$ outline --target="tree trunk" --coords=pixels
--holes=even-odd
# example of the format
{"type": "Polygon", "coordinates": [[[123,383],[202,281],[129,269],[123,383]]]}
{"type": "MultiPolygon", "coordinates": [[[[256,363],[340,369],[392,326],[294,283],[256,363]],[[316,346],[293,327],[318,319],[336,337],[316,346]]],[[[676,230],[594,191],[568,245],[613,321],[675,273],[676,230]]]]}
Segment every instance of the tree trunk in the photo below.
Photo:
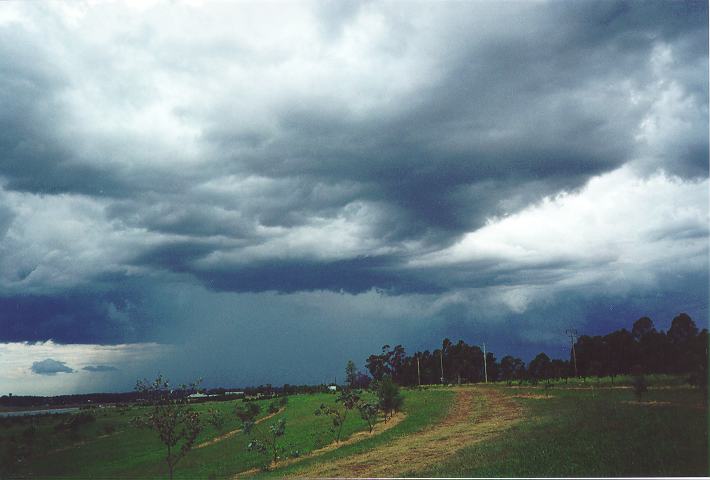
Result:
{"type": "Polygon", "coordinates": [[[169,476],[170,480],[174,479],[173,478],[173,467],[171,451],[171,447],[169,444],[167,448],[168,450],[168,455],[166,459],[166,461],[168,465],[169,472],[169,476]]]}

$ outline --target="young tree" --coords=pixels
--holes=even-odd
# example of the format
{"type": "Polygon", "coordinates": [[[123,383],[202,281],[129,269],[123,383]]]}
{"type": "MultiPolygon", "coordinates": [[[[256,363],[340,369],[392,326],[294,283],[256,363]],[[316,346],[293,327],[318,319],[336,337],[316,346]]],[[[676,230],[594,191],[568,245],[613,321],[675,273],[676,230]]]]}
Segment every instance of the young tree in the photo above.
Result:
{"type": "MultiPolygon", "coordinates": [[[[180,390],[174,391],[170,389],[169,381],[160,374],[152,383],[146,379],[137,381],[136,389],[142,398],[146,400],[151,407],[146,413],[134,419],[136,425],[154,430],[167,449],[166,461],[169,473],[169,478],[172,479],[175,466],[191,449],[201,429],[200,419],[198,414],[188,405],[186,395],[187,386],[183,385],[180,390]]],[[[192,390],[197,386],[193,383],[192,390]]]]}
{"type": "Polygon", "coordinates": [[[355,409],[358,405],[360,398],[359,392],[349,389],[341,391],[336,399],[336,403],[340,403],[342,406],[341,408],[331,407],[321,403],[320,407],[313,413],[317,416],[326,415],[331,417],[333,426],[332,429],[336,436],[336,442],[340,442],[341,433],[349,411],[355,409]]]}
{"type": "Polygon", "coordinates": [[[276,463],[283,449],[278,443],[278,439],[285,434],[286,425],[286,421],[282,418],[264,428],[257,424],[256,419],[261,410],[258,404],[251,402],[246,402],[235,409],[235,413],[242,422],[244,434],[250,436],[250,441],[247,446],[248,450],[270,455],[273,462],[276,463]]]}
{"type": "Polygon", "coordinates": [[[394,383],[391,377],[385,377],[377,384],[377,393],[380,409],[384,412],[385,422],[389,418],[396,412],[400,410],[403,404],[404,400],[400,393],[398,385],[394,383]]]}
{"type": "Polygon", "coordinates": [[[247,447],[247,450],[270,454],[272,460],[275,464],[279,458],[279,454],[284,450],[278,443],[278,439],[285,434],[286,424],[286,420],[282,418],[269,425],[266,430],[258,428],[256,422],[251,421],[244,424],[244,432],[252,437],[247,447]]]}
{"type": "Polygon", "coordinates": [[[221,431],[223,429],[225,421],[224,414],[220,411],[216,409],[210,409],[207,413],[207,422],[214,427],[217,431],[221,431]]]}
{"type": "Polygon", "coordinates": [[[369,432],[372,433],[374,426],[376,422],[379,411],[378,405],[372,403],[366,402],[360,402],[357,407],[360,413],[362,419],[367,422],[369,428],[369,432]]]}

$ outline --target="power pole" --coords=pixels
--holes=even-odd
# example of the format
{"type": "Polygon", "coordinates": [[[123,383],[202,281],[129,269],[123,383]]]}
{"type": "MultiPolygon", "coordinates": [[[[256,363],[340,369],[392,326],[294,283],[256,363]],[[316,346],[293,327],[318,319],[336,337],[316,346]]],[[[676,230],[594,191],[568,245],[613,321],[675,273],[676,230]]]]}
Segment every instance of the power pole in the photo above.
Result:
{"type": "Polygon", "coordinates": [[[487,363],[486,350],[485,343],[482,344],[483,348],[484,366],[484,371],[485,381],[486,385],[488,383],[487,370],[487,363]]]}
{"type": "Polygon", "coordinates": [[[441,377],[441,383],[442,385],[444,384],[444,380],[443,361],[443,347],[441,351],[440,349],[440,359],[441,377]]]}
{"type": "Polygon", "coordinates": [[[578,335],[576,329],[569,329],[565,330],[565,335],[569,336],[571,342],[574,366],[574,373],[576,378],[578,375],[577,370],[577,366],[575,346],[574,346],[576,341],[577,335],[578,335]]]}
{"type": "Polygon", "coordinates": [[[420,367],[420,363],[419,356],[418,352],[416,356],[417,362],[417,371],[418,381],[418,385],[421,386],[420,367]]]}

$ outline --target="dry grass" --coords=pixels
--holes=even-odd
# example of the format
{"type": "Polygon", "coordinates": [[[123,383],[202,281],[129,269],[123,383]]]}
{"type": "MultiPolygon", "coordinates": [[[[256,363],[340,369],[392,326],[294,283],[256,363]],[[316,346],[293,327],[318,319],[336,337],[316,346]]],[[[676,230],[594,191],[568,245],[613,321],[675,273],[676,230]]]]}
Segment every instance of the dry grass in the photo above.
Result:
{"type": "Polygon", "coordinates": [[[449,457],[465,446],[497,436],[522,418],[521,408],[509,397],[497,391],[483,387],[478,388],[457,388],[455,403],[446,418],[439,424],[416,434],[401,437],[388,444],[363,453],[354,455],[325,464],[316,465],[298,474],[304,477],[392,477],[423,468],[449,457]],[[487,404],[484,412],[475,412],[474,407],[476,395],[484,395],[487,404]],[[474,413],[483,413],[475,419],[474,413]]]}

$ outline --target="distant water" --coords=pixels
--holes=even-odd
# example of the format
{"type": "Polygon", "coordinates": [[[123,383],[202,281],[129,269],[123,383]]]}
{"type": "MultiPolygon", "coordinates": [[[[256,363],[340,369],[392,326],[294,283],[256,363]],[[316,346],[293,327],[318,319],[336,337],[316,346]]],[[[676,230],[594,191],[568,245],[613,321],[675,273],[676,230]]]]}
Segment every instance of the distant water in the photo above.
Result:
{"type": "Polygon", "coordinates": [[[51,414],[55,414],[72,413],[80,410],[78,407],[71,407],[69,408],[59,408],[53,409],[33,410],[20,411],[4,412],[0,412],[0,417],[28,416],[36,415],[51,414]]]}

